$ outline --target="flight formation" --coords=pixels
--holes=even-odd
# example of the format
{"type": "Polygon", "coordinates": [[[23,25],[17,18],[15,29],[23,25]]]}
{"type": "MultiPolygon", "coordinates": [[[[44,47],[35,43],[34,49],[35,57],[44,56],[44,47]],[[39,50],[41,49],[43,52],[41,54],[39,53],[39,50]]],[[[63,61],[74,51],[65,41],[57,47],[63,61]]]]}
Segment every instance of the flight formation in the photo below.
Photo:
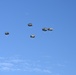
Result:
{"type": "MultiPolygon", "coordinates": [[[[53,28],[48,28],[44,27],[43,29],[42,27],[42,31],[53,31],[53,28]]],[[[31,33],[30,38],[35,38],[35,36],[36,35],[32,34],[31,33]]],[[[34,25],[32,23],[28,23],[28,26],[31,27],[34,25]]],[[[5,35],[9,35],[9,32],[5,32],[5,35]]]]}

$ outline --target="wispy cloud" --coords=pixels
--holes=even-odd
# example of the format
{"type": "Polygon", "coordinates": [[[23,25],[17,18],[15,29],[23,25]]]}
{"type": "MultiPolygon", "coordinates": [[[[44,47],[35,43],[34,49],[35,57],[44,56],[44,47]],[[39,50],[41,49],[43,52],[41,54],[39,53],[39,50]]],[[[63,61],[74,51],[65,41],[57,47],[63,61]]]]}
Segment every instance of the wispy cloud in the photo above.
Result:
{"type": "Polygon", "coordinates": [[[8,63],[2,62],[0,64],[0,69],[1,71],[5,70],[9,70],[7,71],[11,70],[14,65],[12,63],[8,63]]]}
{"type": "Polygon", "coordinates": [[[27,61],[27,60],[24,60],[19,58],[14,58],[15,59],[3,58],[1,57],[1,59],[0,59],[1,61],[0,61],[0,71],[27,71],[27,72],[42,72],[45,73],[46,72],[46,73],[51,73],[51,71],[47,69],[46,69],[46,67],[44,66],[44,69],[43,66],[40,65],[40,62],[37,62],[37,61],[27,61]],[[39,66],[40,65],[40,66],[39,66]]]}
{"type": "Polygon", "coordinates": [[[49,73],[53,73],[49,70],[47,69],[44,69],[43,72],[49,73]]]}
{"type": "Polygon", "coordinates": [[[0,63],[0,66],[9,66],[10,67],[14,65],[11,63],[4,63],[6,62],[2,63],[4,62],[0,63]]]}
{"type": "Polygon", "coordinates": [[[56,64],[60,67],[65,67],[65,65],[63,64],[56,64]]]}
{"type": "MultiPolygon", "coordinates": [[[[65,67],[65,65],[62,61],[62,63],[59,63],[57,60],[57,62],[53,60],[49,59],[52,57],[48,56],[45,56],[41,57],[41,61],[40,59],[36,60],[27,59],[29,60],[27,60],[23,58],[24,59],[22,59],[18,57],[7,57],[9,58],[0,57],[0,71],[19,71],[28,72],[32,72],[43,73],[50,74],[54,75],[54,69],[55,71],[58,67],[58,71],[59,70],[65,67]],[[53,62],[53,63],[52,64],[52,62],[53,62]]],[[[56,74],[55,73],[55,75],[56,75],[56,74]]]]}

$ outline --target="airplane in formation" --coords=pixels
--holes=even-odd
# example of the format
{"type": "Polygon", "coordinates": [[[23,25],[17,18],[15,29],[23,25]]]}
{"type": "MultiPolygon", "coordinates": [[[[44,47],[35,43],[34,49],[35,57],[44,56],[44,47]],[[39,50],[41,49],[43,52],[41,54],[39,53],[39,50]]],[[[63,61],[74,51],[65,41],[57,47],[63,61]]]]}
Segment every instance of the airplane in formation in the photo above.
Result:
{"type": "MultiPolygon", "coordinates": [[[[53,31],[53,28],[48,28],[44,27],[43,29],[42,27],[42,31],[53,31]]],[[[35,38],[35,36],[36,35],[32,34],[31,33],[30,38],[35,38]]],[[[28,23],[28,26],[31,27],[34,25],[32,23],[28,23]]],[[[5,32],[5,35],[9,35],[9,32],[5,32]]]]}
{"type": "Polygon", "coordinates": [[[9,32],[5,32],[5,35],[9,35],[9,32]]]}
{"type": "Polygon", "coordinates": [[[46,28],[42,28],[42,31],[53,31],[53,28],[48,28],[44,27],[46,28]]]}

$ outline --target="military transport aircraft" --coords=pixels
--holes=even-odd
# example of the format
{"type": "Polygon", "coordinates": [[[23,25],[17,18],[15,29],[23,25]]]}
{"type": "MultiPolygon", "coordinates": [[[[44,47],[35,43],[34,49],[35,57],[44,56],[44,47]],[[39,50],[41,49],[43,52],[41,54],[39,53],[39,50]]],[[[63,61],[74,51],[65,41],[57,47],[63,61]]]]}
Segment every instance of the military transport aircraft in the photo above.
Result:
{"type": "Polygon", "coordinates": [[[5,32],[5,35],[9,35],[9,32],[5,32]]]}
{"type": "MultiPolygon", "coordinates": [[[[48,28],[44,27],[43,29],[42,27],[42,31],[53,31],[53,28],[48,28]]],[[[35,36],[36,35],[32,34],[31,33],[30,38],[35,38],[35,36]]],[[[32,23],[28,23],[29,28],[30,27],[33,26],[32,23]]],[[[9,35],[9,32],[5,32],[5,35],[9,35]]]]}
{"type": "Polygon", "coordinates": [[[29,36],[32,38],[35,38],[35,35],[33,34],[29,36]]]}

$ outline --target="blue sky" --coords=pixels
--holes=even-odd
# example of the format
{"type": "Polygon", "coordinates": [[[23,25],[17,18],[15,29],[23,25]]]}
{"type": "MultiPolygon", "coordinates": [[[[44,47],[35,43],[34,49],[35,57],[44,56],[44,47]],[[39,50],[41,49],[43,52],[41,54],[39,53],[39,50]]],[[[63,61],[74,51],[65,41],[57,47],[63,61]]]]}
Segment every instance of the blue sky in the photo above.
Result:
{"type": "Polygon", "coordinates": [[[76,1],[74,0],[2,0],[4,1],[0,1],[0,75],[26,75],[24,74],[29,75],[76,75],[76,1]],[[51,32],[47,31],[48,32],[43,32],[41,29],[44,27],[51,27],[55,29],[51,32]],[[30,38],[31,33],[36,35],[36,38],[32,39],[33,38],[30,38]],[[32,23],[33,25],[32,27],[28,27],[27,25],[28,23],[32,23]],[[9,36],[5,36],[5,34],[4,33],[8,31],[10,34],[9,36]]]}

